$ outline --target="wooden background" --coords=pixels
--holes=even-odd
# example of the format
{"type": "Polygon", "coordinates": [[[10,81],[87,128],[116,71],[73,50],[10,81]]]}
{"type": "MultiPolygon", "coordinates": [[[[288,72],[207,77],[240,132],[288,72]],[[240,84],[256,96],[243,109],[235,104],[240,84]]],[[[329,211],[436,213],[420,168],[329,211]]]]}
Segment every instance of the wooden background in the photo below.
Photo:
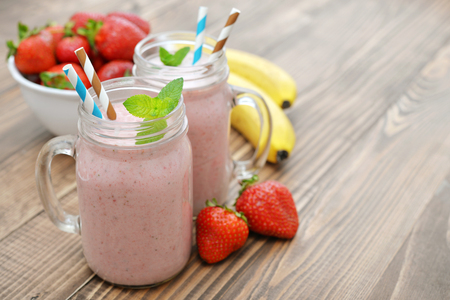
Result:
{"type": "MultiPolygon", "coordinates": [[[[49,221],[38,198],[34,178],[34,165],[40,147],[53,136],[42,127],[25,103],[3,60],[0,68],[0,299],[65,299],[81,286],[72,299],[450,299],[450,257],[448,225],[450,205],[450,2],[446,0],[302,0],[271,1],[91,0],[63,1],[1,0],[0,5],[0,43],[16,38],[18,20],[34,27],[52,19],[63,23],[77,10],[104,12],[120,10],[135,12],[151,22],[153,32],[176,30],[194,30],[198,5],[209,6],[207,33],[217,36],[232,6],[242,11],[227,46],[258,54],[276,63],[293,75],[298,85],[298,101],[287,112],[296,130],[297,144],[291,157],[280,165],[268,165],[259,173],[263,179],[275,179],[287,185],[294,195],[301,223],[297,236],[290,242],[251,234],[245,246],[223,262],[212,265],[203,264],[194,250],[187,267],[177,278],[157,288],[148,290],[128,290],[114,287],[95,276],[83,286],[92,274],[83,257],[79,236],[60,232],[49,221]]],[[[66,208],[77,211],[74,165],[70,158],[58,157],[52,165],[53,183],[66,208]]],[[[233,134],[233,149],[251,150],[240,137],[233,134]]],[[[0,57],[6,57],[6,46],[0,48],[0,57]]],[[[232,184],[231,194],[236,195],[236,185],[232,184]]]]}

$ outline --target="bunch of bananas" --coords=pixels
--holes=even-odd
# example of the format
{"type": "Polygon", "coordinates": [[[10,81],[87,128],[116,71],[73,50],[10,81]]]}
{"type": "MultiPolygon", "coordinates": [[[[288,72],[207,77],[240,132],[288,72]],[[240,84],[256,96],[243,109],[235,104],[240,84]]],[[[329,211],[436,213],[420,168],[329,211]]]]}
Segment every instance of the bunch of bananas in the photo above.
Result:
{"type": "MultiPolygon", "coordinates": [[[[291,106],[296,97],[296,84],[292,77],[279,67],[267,60],[255,55],[241,51],[231,49],[227,49],[226,54],[230,71],[228,83],[253,90],[262,96],[265,100],[272,118],[273,129],[269,152],[267,160],[272,163],[277,163],[288,157],[295,145],[295,133],[292,124],[285,114],[282,109],[291,106]]],[[[239,132],[256,148],[259,139],[261,126],[259,118],[256,110],[248,106],[241,105],[233,108],[231,115],[231,125],[239,132]]],[[[263,136],[260,142],[260,153],[267,142],[268,132],[268,115],[262,104],[260,99],[250,94],[245,95],[252,97],[260,107],[264,122],[263,131],[263,136]]]]}

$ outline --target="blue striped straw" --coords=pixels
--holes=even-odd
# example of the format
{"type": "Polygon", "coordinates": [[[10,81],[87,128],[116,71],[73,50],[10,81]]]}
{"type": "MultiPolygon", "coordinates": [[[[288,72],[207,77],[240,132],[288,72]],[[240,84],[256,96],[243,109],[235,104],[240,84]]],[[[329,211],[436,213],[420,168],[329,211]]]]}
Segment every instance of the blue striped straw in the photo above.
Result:
{"type": "Polygon", "coordinates": [[[84,107],[87,112],[101,119],[104,119],[101,112],[89,93],[88,93],[86,88],[71,64],[68,64],[63,67],[63,70],[69,80],[74,87],[84,104],[84,107]]]}
{"type": "Polygon", "coordinates": [[[202,47],[204,42],[205,30],[206,20],[208,8],[206,7],[200,6],[199,8],[197,24],[197,30],[195,44],[194,54],[193,65],[194,65],[200,60],[202,53],[202,47]]]}

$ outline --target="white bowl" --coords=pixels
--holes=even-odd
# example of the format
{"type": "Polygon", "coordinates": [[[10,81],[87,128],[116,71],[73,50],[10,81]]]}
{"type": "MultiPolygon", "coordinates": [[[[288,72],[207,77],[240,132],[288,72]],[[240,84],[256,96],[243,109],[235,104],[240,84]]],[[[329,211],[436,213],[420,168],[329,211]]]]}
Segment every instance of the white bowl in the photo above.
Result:
{"type": "Polygon", "coordinates": [[[8,68],[12,76],[19,84],[24,99],[39,120],[49,131],[55,135],[77,134],[77,123],[78,119],[77,108],[81,100],[75,90],[64,90],[46,87],[35,83],[28,80],[22,76],[15,66],[14,57],[8,58],[8,68]]]}

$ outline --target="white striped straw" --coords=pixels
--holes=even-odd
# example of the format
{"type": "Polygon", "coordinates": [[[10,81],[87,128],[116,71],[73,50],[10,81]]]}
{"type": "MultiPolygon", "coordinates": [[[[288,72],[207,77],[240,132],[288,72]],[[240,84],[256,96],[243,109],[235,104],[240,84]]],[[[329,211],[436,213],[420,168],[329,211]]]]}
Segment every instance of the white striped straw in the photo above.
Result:
{"type": "Polygon", "coordinates": [[[63,67],[63,70],[69,80],[74,87],[84,104],[85,110],[90,114],[102,119],[103,117],[99,109],[93,100],[90,94],[88,93],[86,88],[79,77],[71,64],[68,64],[63,67]]]}
{"type": "Polygon", "coordinates": [[[206,20],[207,16],[208,8],[200,5],[199,9],[197,23],[197,28],[194,53],[193,65],[199,61],[201,57],[202,53],[202,47],[204,42],[205,30],[206,20]]]}
{"type": "Polygon", "coordinates": [[[218,59],[220,50],[223,48],[230,34],[234,24],[239,16],[240,12],[237,8],[233,8],[230,13],[229,17],[224,27],[220,33],[220,34],[214,49],[212,53],[209,58],[208,62],[210,62],[214,61],[218,59]]]}
{"type": "Polygon", "coordinates": [[[97,95],[100,102],[107,113],[107,117],[111,120],[116,120],[116,113],[103,86],[96,73],[92,64],[83,47],[82,47],[74,51],[78,58],[82,67],[92,86],[97,95]]]}

